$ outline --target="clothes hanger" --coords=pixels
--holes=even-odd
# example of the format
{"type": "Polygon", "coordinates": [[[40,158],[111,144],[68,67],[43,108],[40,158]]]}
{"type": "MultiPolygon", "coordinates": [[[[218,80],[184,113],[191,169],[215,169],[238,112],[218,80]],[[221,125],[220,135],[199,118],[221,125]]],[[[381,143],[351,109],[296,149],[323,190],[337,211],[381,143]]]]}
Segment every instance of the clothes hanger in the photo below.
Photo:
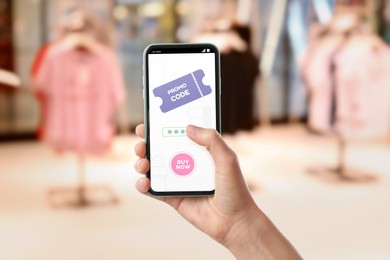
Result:
{"type": "Polygon", "coordinates": [[[97,44],[95,40],[90,36],[86,33],[80,32],[76,32],[78,33],[70,33],[66,36],[62,42],[62,43],[66,48],[70,49],[83,51],[90,52],[95,52],[96,50],[97,44]]]}
{"type": "Polygon", "coordinates": [[[96,51],[97,44],[97,40],[93,36],[93,29],[94,31],[93,21],[92,17],[85,12],[80,9],[76,9],[69,14],[64,21],[65,37],[62,42],[67,48],[79,50],[83,51],[92,52],[96,51]]]}

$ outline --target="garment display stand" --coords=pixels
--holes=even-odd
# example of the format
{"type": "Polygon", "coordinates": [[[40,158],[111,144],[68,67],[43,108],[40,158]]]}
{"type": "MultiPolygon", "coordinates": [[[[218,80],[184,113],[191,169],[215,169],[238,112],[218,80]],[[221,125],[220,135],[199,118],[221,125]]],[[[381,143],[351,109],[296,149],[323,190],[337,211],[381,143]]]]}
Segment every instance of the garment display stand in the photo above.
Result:
{"type": "Polygon", "coordinates": [[[48,194],[49,205],[54,208],[65,207],[72,207],[79,208],[88,206],[94,204],[115,204],[119,201],[112,188],[108,185],[103,184],[87,185],[86,176],[86,159],[84,155],[78,155],[78,182],[77,186],[64,186],[56,187],[49,189],[48,194]]]}
{"type": "Polygon", "coordinates": [[[51,188],[48,192],[48,199],[51,206],[56,207],[62,206],[83,207],[91,204],[102,203],[116,203],[118,200],[110,185],[87,185],[86,170],[86,163],[87,155],[92,154],[100,155],[107,151],[115,133],[115,112],[124,101],[126,95],[121,71],[115,54],[112,49],[104,45],[105,41],[99,38],[99,30],[93,16],[81,9],[72,9],[66,16],[62,38],[46,46],[43,52],[39,52],[32,70],[33,86],[35,92],[43,96],[45,113],[43,113],[44,133],[41,137],[45,142],[57,151],[72,152],[77,156],[78,182],[75,186],[57,187],[51,188]]]}
{"type": "MultiPolygon", "coordinates": [[[[325,178],[330,177],[326,175],[333,175],[332,177],[338,180],[348,182],[371,182],[376,180],[375,176],[360,172],[356,170],[349,170],[346,165],[347,140],[337,127],[334,132],[337,142],[337,161],[335,167],[329,167],[314,169],[309,169],[309,173],[313,174],[320,175],[325,178]]],[[[350,34],[348,33],[344,33],[344,39],[334,51],[330,59],[329,68],[331,80],[331,86],[332,98],[335,103],[337,99],[337,85],[336,76],[337,66],[335,62],[335,58],[337,54],[341,49],[345,47],[345,43],[350,34]]],[[[334,115],[334,125],[336,125],[337,115],[334,115]]],[[[336,104],[333,107],[333,113],[336,113],[336,108],[335,110],[336,104]]]]}
{"type": "Polygon", "coordinates": [[[372,182],[376,180],[376,177],[367,173],[360,172],[356,170],[352,170],[347,168],[346,162],[347,142],[337,133],[337,161],[335,167],[320,167],[312,168],[308,169],[308,173],[311,174],[316,175],[322,178],[345,182],[350,182],[361,183],[372,182]]]}

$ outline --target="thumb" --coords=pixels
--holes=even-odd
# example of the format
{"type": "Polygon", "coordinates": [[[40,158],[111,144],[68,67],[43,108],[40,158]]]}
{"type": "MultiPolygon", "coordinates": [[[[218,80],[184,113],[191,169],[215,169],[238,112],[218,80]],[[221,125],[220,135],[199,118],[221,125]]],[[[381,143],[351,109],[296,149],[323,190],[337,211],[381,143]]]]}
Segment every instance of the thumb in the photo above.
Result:
{"type": "Polygon", "coordinates": [[[230,170],[238,168],[238,160],[236,154],[228,146],[222,138],[220,134],[214,129],[209,129],[197,127],[193,125],[188,125],[186,131],[189,138],[196,143],[207,148],[213,159],[216,167],[216,171],[225,172],[225,169],[230,170]]]}

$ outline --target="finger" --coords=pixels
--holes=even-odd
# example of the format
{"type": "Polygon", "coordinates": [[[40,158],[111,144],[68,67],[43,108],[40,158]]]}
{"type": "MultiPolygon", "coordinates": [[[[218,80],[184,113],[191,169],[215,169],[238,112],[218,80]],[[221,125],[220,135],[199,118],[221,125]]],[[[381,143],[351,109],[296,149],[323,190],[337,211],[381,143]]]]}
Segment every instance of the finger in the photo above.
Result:
{"type": "Polygon", "coordinates": [[[134,148],[135,153],[138,157],[143,158],[145,157],[146,153],[146,146],[144,142],[142,141],[138,143],[137,143],[134,148]]]}
{"type": "Polygon", "coordinates": [[[136,189],[141,193],[147,193],[150,188],[150,179],[144,177],[139,179],[138,179],[135,185],[136,189]]]}
{"type": "Polygon", "coordinates": [[[141,138],[144,138],[144,124],[141,124],[137,125],[137,126],[135,130],[136,135],[141,138]]]}
{"type": "Polygon", "coordinates": [[[187,128],[187,134],[189,138],[199,145],[205,146],[214,160],[215,168],[215,198],[220,199],[220,205],[224,205],[228,201],[238,198],[250,198],[250,195],[240,169],[237,157],[233,150],[226,144],[219,133],[214,129],[208,129],[196,127],[190,124],[187,128]]]}
{"type": "Polygon", "coordinates": [[[148,160],[144,158],[141,158],[136,162],[134,167],[137,172],[142,174],[146,174],[148,172],[149,168],[149,162],[148,160]]]}
{"type": "Polygon", "coordinates": [[[238,166],[238,162],[236,154],[232,151],[224,141],[220,135],[216,130],[212,129],[208,129],[197,127],[192,125],[188,125],[186,131],[187,129],[187,134],[189,138],[195,142],[200,145],[205,146],[212,156],[216,166],[216,168],[224,169],[238,166]]]}
{"type": "Polygon", "coordinates": [[[149,192],[151,185],[150,179],[148,178],[143,177],[143,178],[138,179],[135,184],[135,186],[138,191],[139,192],[145,195],[153,198],[160,201],[164,202],[168,204],[174,208],[177,209],[180,204],[180,203],[183,198],[175,197],[170,197],[172,198],[166,197],[158,197],[152,196],[149,192]]]}

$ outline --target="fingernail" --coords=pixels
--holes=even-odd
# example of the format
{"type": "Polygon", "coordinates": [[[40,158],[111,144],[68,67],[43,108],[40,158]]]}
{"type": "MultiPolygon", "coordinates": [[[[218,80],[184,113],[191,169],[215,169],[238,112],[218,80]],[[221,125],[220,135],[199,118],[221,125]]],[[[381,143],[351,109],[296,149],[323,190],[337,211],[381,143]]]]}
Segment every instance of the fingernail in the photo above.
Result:
{"type": "Polygon", "coordinates": [[[149,181],[145,178],[142,178],[141,181],[142,186],[146,186],[147,185],[147,181],[149,181]]]}
{"type": "Polygon", "coordinates": [[[138,171],[140,169],[141,163],[141,159],[138,159],[138,160],[135,165],[135,167],[138,171]]]}
{"type": "Polygon", "coordinates": [[[148,182],[147,178],[141,178],[139,181],[139,186],[141,190],[141,192],[147,192],[149,188],[147,182],[148,182]]]}

